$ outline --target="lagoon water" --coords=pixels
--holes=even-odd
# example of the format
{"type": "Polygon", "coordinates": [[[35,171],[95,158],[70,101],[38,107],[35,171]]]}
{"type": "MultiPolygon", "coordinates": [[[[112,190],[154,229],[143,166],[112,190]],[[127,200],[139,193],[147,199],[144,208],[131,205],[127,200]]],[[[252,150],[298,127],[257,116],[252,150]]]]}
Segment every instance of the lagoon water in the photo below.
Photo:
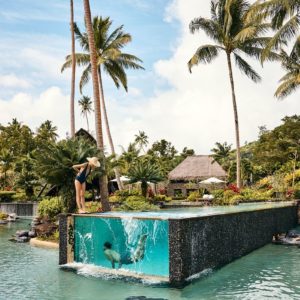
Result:
{"type": "Polygon", "coordinates": [[[14,244],[7,240],[17,229],[26,228],[30,221],[22,220],[15,224],[5,225],[0,225],[0,300],[37,299],[47,300],[62,299],[79,299],[120,300],[130,299],[135,300],[134,296],[144,296],[151,299],[185,300],[218,299],[247,299],[251,300],[270,299],[300,299],[300,248],[270,244],[218,270],[212,271],[208,270],[200,279],[193,282],[181,290],[156,285],[126,282],[119,280],[108,280],[104,278],[91,276],[93,268],[87,265],[79,274],[62,270],[58,267],[58,251],[34,248],[27,244],[14,244]]]}

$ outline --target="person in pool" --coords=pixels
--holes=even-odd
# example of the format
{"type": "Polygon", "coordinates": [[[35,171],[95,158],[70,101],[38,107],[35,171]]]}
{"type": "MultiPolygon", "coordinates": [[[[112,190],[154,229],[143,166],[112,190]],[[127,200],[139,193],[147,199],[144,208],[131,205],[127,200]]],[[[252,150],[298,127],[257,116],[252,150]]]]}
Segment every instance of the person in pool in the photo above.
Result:
{"type": "Polygon", "coordinates": [[[147,237],[147,233],[140,236],[140,237],[135,250],[132,254],[128,251],[126,252],[122,255],[116,251],[112,249],[112,244],[109,242],[105,242],[103,246],[103,249],[105,257],[111,262],[112,268],[115,268],[115,264],[118,263],[118,268],[121,268],[122,265],[127,265],[135,263],[143,259],[144,258],[145,250],[145,245],[147,237]]]}
{"type": "Polygon", "coordinates": [[[88,162],[82,164],[74,165],[72,167],[77,173],[74,183],[75,184],[76,196],[76,201],[79,214],[80,213],[85,213],[85,197],[84,197],[86,186],[86,182],[87,178],[91,172],[92,171],[97,167],[100,167],[100,162],[99,162],[97,157],[88,157],[87,160],[88,162]]]}

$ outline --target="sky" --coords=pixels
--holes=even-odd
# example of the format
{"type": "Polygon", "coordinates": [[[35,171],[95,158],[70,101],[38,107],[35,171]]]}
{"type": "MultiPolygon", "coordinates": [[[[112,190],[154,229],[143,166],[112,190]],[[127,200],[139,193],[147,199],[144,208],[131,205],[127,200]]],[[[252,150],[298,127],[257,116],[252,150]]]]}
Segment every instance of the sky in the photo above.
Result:
{"type": "MultiPolygon", "coordinates": [[[[128,71],[128,94],[122,89],[117,89],[110,78],[104,76],[104,90],[112,134],[117,151],[121,151],[121,145],[125,147],[131,142],[139,131],[145,131],[151,143],[164,138],[172,143],[180,151],[186,146],[195,150],[196,154],[208,154],[216,142],[226,142],[234,144],[235,138],[232,103],[227,67],[224,54],[208,65],[200,65],[194,68],[191,75],[188,70],[187,62],[199,46],[210,41],[203,33],[190,34],[188,26],[193,17],[210,17],[210,1],[204,0],[90,0],[92,15],[109,16],[113,21],[113,28],[124,24],[124,30],[132,35],[133,41],[123,50],[142,59],[145,70],[128,71]]],[[[12,1],[0,0],[0,123],[5,125],[14,118],[28,125],[34,130],[43,122],[48,119],[57,127],[60,138],[65,138],[69,130],[69,111],[71,70],[60,71],[66,55],[70,54],[71,45],[69,23],[70,13],[68,0],[16,0],[12,1]]],[[[258,62],[249,61],[263,78],[261,83],[255,84],[234,68],[241,140],[242,144],[257,139],[259,126],[265,125],[269,130],[279,125],[283,117],[287,115],[300,114],[299,91],[282,101],[278,101],[273,95],[283,72],[278,64],[266,64],[262,67],[258,62]]],[[[74,0],[75,20],[83,30],[83,0],[74,0]]],[[[76,129],[86,128],[86,122],[76,104],[76,129]]],[[[83,94],[92,97],[91,83],[84,88],[83,94]]],[[[76,81],[77,86],[82,70],[77,68],[76,81]]],[[[77,88],[75,98],[77,102],[82,96],[77,88]]],[[[94,117],[90,115],[91,131],[94,127],[94,117]]],[[[80,45],[76,44],[76,52],[81,52],[80,45]]]]}

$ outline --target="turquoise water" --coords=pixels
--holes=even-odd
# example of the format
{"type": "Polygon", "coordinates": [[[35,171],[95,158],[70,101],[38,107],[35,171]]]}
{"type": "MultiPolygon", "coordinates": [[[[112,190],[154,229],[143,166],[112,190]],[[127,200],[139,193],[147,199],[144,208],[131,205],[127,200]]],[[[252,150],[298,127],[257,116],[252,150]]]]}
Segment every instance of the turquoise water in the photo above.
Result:
{"type": "Polygon", "coordinates": [[[216,271],[207,272],[206,276],[190,284],[182,290],[136,283],[92,277],[88,267],[81,275],[71,272],[67,272],[58,268],[58,251],[35,248],[31,247],[27,244],[14,244],[7,240],[18,229],[28,227],[29,220],[16,224],[0,226],[0,300],[9,300],[29,299],[36,300],[61,300],[66,299],[83,300],[88,299],[111,300],[124,300],[133,296],[144,296],[148,298],[153,298],[173,300],[189,300],[238,299],[255,300],[274,299],[295,300],[300,299],[300,249],[296,247],[290,247],[278,245],[268,245],[216,271]]]}
{"type": "MultiPolygon", "coordinates": [[[[231,213],[236,213],[246,211],[252,211],[256,210],[269,209],[278,207],[282,207],[294,205],[294,201],[286,201],[282,202],[274,202],[252,203],[247,203],[238,205],[224,206],[216,206],[194,207],[190,207],[170,209],[162,209],[158,211],[144,212],[112,212],[104,213],[108,217],[120,217],[145,218],[170,219],[176,219],[196,217],[224,214],[231,213]]],[[[100,215],[99,213],[94,215],[100,215]]]]}
{"type": "Polygon", "coordinates": [[[158,220],[147,220],[106,218],[90,217],[82,217],[76,216],[74,221],[75,235],[75,261],[87,264],[91,264],[108,268],[112,268],[111,262],[104,256],[103,246],[106,241],[112,244],[112,249],[122,256],[120,257],[133,256],[139,246],[138,242],[143,235],[146,235],[144,254],[140,260],[130,264],[122,264],[121,268],[125,270],[132,271],[149,275],[168,276],[169,272],[168,228],[168,221],[158,220]]]}

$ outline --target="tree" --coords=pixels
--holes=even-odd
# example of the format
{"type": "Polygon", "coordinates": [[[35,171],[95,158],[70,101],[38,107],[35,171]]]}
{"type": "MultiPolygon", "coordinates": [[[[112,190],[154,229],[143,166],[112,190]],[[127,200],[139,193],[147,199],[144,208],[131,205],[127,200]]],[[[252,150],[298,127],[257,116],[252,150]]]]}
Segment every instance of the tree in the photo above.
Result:
{"type": "Polygon", "coordinates": [[[93,111],[92,106],[92,102],[89,96],[83,96],[78,102],[81,109],[81,113],[84,117],[85,116],[87,123],[87,129],[89,132],[89,128],[88,115],[90,113],[93,111]]]}
{"type": "Polygon", "coordinates": [[[38,141],[43,143],[46,142],[55,142],[58,136],[57,131],[57,127],[55,126],[53,126],[52,121],[48,120],[44,121],[37,130],[37,134],[36,137],[38,141]]]}
{"type": "MultiPolygon", "coordinates": [[[[94,97],[95,124],[96,130],[96,134],[97,146],[103,154],[104,149],[102,123],[100,105],[100,98],[99,83],[101,79],[98,77],[97,54],[95,43],[95,39],[91,19],[91,14],[89,0],[83,0],[84,5],[85,19],[89,49],[90,59],[90,65],[92,77],[94,97]]],[[[105,173],[100,179],[100,184],[101,202],[103,211],[110,211],[110,206],[108,200],[108,186],[107,177],[105,173]]]]}
{"type": "Polygon", "coordinates": [[[300,35],[289,56],[284,50],[281,50],[281,58],[282,66],[287,72],[280,80],[280,84],[275,93],[275,96],[280,99],[282,99],[286,97],[300,87],[300,35]]]}
{"type": "MultiPolygon", "coordinates": [[[[124,46],[132,40],[131,35],[123,32],[123,25],[110,32],[110,28],[112,24],[111,18],[94,17],[93,22],[93,26],[97,59],[97,67],[102,109],[108,138],[112,154],[115,155],[114,144],[112,138],[107,114],[102,77],[102,71],[104,71],[113,81],[117,88],[123,86],[126,91],[128,91],[126,69],[144,69],[139,63],[143,62],[138,57],[121,51],[124,46]]],[[[76,53],[75,58],[78,65],[85,67],[80,80],[80,91],[82,91],[83,86],[89,81],[91,73],[91,66],[89,58],[89,53],[90,49],[89,44],[89,40],[87,37],[87,33],[83,32],[75,25],[75,30],[76,38],[85,52],[83,53],[76,53]]],[[[70,55],[66,57],[66,61],[62,67],[62,71],[71,65],[72,58],[70,55]]],[[[115,170],[119,188],[122,189],[122,184],[120,180],[120,176],[117,167],[115,170]]]]}
{"type": "Polygon", "coordinates": [[[214,161],[218,162],[226,171],[229,169],[230,165],[230,157],[231,149],[232,145],[228,145],[226,141],[222,144],[216,141],[215,146],[216,144],[215,148],[211,149],[213,160],[214,161]]]}
{"type": "Polygon", "coordinates": [[[278,49],[284,44],[291,41],[295,37],[296,37],[300,27],[300,0],[290,0],[286,1],[282,0],[272,0],[262,1],[258,0],[251,6],[251,10],[247,16],[247,20],[251,22],[261,22],[265,20],[271,19],[271,25],[272,29],[276,31],[275,35],[270,39],[265,48],[261,57],[262,61],[266,60],[273,49],[278,49]]]}
{"type": "Polygon", "coordinates": [[[7,126],[0,126],[0,149],[6,149],[15,157],[25,155],[33,150],[36,146],[32,130],[26,125],[22,125],[22,123],[18,122],[17,119],[13,119],[7,126]]]}
{"type": "Polygon", "coordinates": [[[139,131],[139,134],[135,135],[135,143],[139,146],[140,150],[143,150],[145,152],[144,146],[145,147],[148,145],[149,141],[148,142],[148,137],[145,133],[144,131],[139,131]]]}
{"type": "Polygon", "coordinates": [[[129,183],[134,183],[141,182],[142,195],[145,197],[147,196],[148,182],[157,183],[163,180],[164,178],[161,173],[159,168],[157,165],[153,164],[146,160],[141,159],[136,162],[136,163],[132,165],[128,172],[128,176],[130,179],[129,183]]]}
{"type": "MultiPolygon", "coordinates": [[[[96,146],[85,139],[74,138],[60,141],[56,144],[51,144],[42,152],[37,150],[32,153],[35,164],[36,171],[40,178],[44,179],[49,185],[54,185],[59,189],[59,193],[62,197],[66,211],[73,212],[76,208],[74,184],[74,178],[75,174],[72,165],[86,162],[86,157],[91,157],[95,156],[99,158],[103,166],[103,156],[100,150],[96,148],[96,146]]],[[[96,170],[102,173],[103,175],[103,170],[96,170]]]]}
{"type": "Polygon", "coordinates": [[[7,172],[12,168],[14,160],[14,156],[13,155],[10,151],[6,149],[2,149],[0,153],[0,164],[1,172],[5,173],[4,174],[3,182],[3,186],[5,187],[7,183],[7,172]]]}
{"type": "MultiPolygon", "coordinates": [[[[226,55],[230,80],[234,118],[236,142],[237,186],[241,188],[241,167],[240,138],[238,112],[235,91],[235,87],[232,68],[232,56],[234,57],[237,67],[247,76],[255,82],[261,81],[260,77],[254,70],[239,54],[243,53],[258,60],[261,56],[264,48],[271,39],[262,35],[270,28],[268,24],[257,22],[247,22],[246,19],[250,7],[247,1],[243,0],[219,0],[217,1],[211,1],[211,19],[201,18],[203,17],[195,18],[190,24],[190,32],[194,33],[199,30],[203,30],[216,44],[208,44],[199,47],[188,63],[190,73],[192,67],[201,63],[209,63],[218,56],[219,53],[224,51],[226,55]]],[[[278,57],[272,51],[267,59],[274,59],[278,57]]]]}
{"type": "Polygon", "coordinates": [[[75,53],[75,46],[74,25],[74,17],[73,0],[70,0],[70,21],[71,41],[71,47],[72,67],[71,87],[70,104],[70,117],[71,137],[74,138],[75,134],[75,111],[74,107],[75,97],[75,74],[76,70],[75,53]]]}

